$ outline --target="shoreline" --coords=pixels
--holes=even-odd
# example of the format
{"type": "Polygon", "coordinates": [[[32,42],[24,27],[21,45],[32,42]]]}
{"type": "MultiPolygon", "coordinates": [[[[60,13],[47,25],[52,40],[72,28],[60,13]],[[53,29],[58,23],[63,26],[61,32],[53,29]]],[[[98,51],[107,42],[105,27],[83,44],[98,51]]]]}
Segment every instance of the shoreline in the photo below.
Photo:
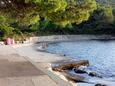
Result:
{"type": "Polygon", "coordinates": [[[30,38],[30,41],[36,43],[45,43],[43,42],[47,43],[45,42],[49,43],[62,42],[76,41],[83,40],[115,40],[115,36],[107,35],[52,35],[50,36],[44,36],[34,37],[30,38]]]}
{"type": "MultiPolygon", "coordinates": [[[[58,55],[56,54],[52,54],[48,52],[40,51],[36,48],[35,50],[35,48],[36,44],[45,43],[52,43],[61,42],[65,42],[69,41],[67,42],[74,40],[74,41],[78,40],[97,40],[101,38],[102,39],[105,39],[105,35],[104,38],[102,37],[104,36],[99,36],[98,38],[94,36],[94,37],[89,38],[89,36],[86,37],[86,36],[81,39],[79,37],[81,37],[81,35],[77,36],[79,35],[75,35],[74,37],[78,37],[76,38],[75,39],[77,40],[72,39],[74,38],[71,39],[70,38],[73,37],[73,35],[69,36],[66,37],[65,35],[63,36],[51,36],[37,37],[33,37],[29,39],[32,40],[28,43],[22,44],[17,44],[12,46],[17,52],[18,50],[18,54],[22,56],[25,56],[32,60],[32,61],[36,63],[39,62],[45,64],[43,63],[49,63],[51,64],[53,62],[59,61],[67,59],[65,56],[58,55]]],[[[51,66],[49,71],[53,73],[53,74],[50,75],[51,77],[54,73],[55,76],[55,73],[54,71],[51,71],[51,66]]],[[[61,77],[59,78],[63,77],[62,75],[58,74],[56,74],[56,76],[61,77]]],[[[75,85],[71,85],[74,86],[78,85],[76,84],[78,83],[71,83],[75,85]]],[[[44,65],[46,66],[48,64],[44,65]]],[[[44,71],[43,69],[42,71],[44,71]]]]}
{"type": "Polygon", "coordinates": [[[41,57],[37,59],[36,55],[34,59],[34,56],[32,59],[32,56],[28,56],[27,54],[25,55],[26,54],[22,54],[26,51],[22,49],[28,48],[30,49],[28,49],[30,52],[34,50],[32,50],[28,47],[31,47],[32,48],[34,44],[29,45],[31,44],[27,45],[24,45],[26,46],[22,45],[22,47],[20,44],[19,46],[17,45],[12,46],[17,52],[18,50],[18,54],[22,56],[26,57],[27,60],[32,63],[35,67],[39,69],[49,76],[52,80],[60,84],[58,85],[61,86],[76,86],[77,84],[70,81],[64,78],[64,76],[60,73],[53,71],[52,72],[51,63],[54,62],[64,60],[65,60],[65,57],[60,56],[60,55],[48,53],[46,52],[36,51],[32,52],[33,54],[37,52],[38,57],[41,57]],[[53,56],[54,59],[52,59],[53,56]],[[21,49],[21,53],[20,51],[21,49]],[[38,64],[39,63],[41,64],[38,64]]]}

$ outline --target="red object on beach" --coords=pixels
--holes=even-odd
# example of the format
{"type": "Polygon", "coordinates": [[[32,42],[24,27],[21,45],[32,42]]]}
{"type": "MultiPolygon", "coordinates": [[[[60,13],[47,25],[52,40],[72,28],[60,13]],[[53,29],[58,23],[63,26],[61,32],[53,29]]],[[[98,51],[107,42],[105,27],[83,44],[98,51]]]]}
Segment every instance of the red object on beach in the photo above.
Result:
{"type": "Polygon", "coordinates": [[[11,38],[7,38],[5,44],[7,45],[11,45],[12,43],[12,42],[11,38]]]}

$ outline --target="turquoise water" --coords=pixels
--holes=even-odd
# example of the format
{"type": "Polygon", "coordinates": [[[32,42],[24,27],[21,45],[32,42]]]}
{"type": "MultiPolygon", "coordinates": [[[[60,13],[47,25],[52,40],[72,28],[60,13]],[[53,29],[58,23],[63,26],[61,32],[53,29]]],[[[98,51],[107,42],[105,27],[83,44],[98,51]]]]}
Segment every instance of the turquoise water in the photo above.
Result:
{"type": "MultiPolygon", "coordinates": [[[[108,80],[113,81],[111,82],[115,82],[115,41],[104,41],[90,40],[86,40],[88,41],[84,41],[68,42],[63,42],[51,44],[49,46],[47,49],[48,52],[53,53],[60,54],[64,54],[68,57],[69,57],[80,60],[85,60],[85,59],[90,61],[90,67],[88,68],[89,70],[97,72],[99,74],[108,80]]],[[[115,84],[113,85],[110,86],[115,86],[115,84]]]]}

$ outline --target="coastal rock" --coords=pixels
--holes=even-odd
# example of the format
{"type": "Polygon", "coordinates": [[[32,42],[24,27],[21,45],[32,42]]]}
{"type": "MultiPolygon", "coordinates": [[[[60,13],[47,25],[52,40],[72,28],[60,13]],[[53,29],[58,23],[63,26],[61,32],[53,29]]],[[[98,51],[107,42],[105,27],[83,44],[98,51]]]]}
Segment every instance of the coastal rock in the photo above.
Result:
{"type": "Polygon", "coordinates": [[[86,70],[87,68],[87,66],[81,66],[77,68],[81,70],[86,70]]]}
{"type": "Polygon", "coordinates": [[[98,76],[96,72],[91,72],[90,71],[89,76],[95,77],[96,76],[98,76]]]}
{"type": "Polygon", "coordinates": [[[106,86],[108,85],[101,84],[97,84],[94,86],[106,86]]]}
{"type": "Polygon", "coordinates": [[[74,72],[77,73],[82,74],[87,73],[86,68],[87,70],[87,66],[81,66],[77,68],[73,68],[74,72]]]}
{"type": "Polygon", "coordinates": [[[71,73],[68,71],[64,71],[63,74],[67,79],[75,82],[84,82],[85,78],[85,77],[72,73],[71,73]]]}
{"type": "Polygon", "coordinates": [[[76,73],[83,74],[84,73],[88,73],[86,71],[75,68],[74,71],[76,73]]]}
{"type": "Polygon", "coordinates": [[[95,72],[89,72],[89,76],[102,78],[102,76],[101,76],[95,72]]]}
{"type": "Polygon", "coordinates": [[[65,70],[72,70],[73,68],[77,68],[81,66],[89,66],[89,61],[87,60],[81,60],[79,61],[68,61],[60,63],[57,63],[52,66],[52,70],[61,72],[65,70]]]}

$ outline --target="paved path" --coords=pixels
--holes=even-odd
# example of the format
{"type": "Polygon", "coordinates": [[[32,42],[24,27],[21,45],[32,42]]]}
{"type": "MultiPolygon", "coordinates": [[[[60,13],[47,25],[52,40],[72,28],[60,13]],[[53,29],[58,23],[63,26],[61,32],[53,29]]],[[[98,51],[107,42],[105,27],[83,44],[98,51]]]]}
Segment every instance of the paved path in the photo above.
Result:
{"type": "Polygon", "coordinates": [[[14,49],[11,48],[13,47],[5,46],[0,46],[0,86],[59,86],[50,78],[49,77],[49,76],[45,74],[45,73],[38,69],[34,66],[22,56],[18,55],[14,49]]]}
{"type": "MultiPolygon", "coordinates": [[[[45,70],[51,66],[47,63],[55,62],[56,61],[65,60],[65,57],[63,57],[59,55],[52,54],[43,52],[39,52],[37,48],[39,47],[35,44],[32,44],[34,45],[22,47],[16,48],[15,49],[18,54],[25,57],[25,59],[26,59],[34,65],[34,66],[42,71],[49,76],[52,80],[58,84],[58,86],[76,86],[76,84],[71,82],[66,81],[61,78],[64,77],[60,75],[60,76],[55,74],[48,70],[45,70]]],[[[48,86],[50,86],[49,84],[48,86]]],[[[66,59],[67,61],[67,58],[66,59]]]]}
{"type": "MultiPolygon", "coordinates": [[[[0,46],[0,86],[74,86],[68,82],[62,79],[57,75],[56,75],[50,71],[46,69],[48,66],[48,62],[56,61],[61,59],[62,58],[55,55],[50,54],[36,51],[33,47],[33,46],[24,47],[16,49],[10,46],[0,46]]],[[[74,85],[75,86],[76,86],[76,84],[74,85]]]]}
{"type": "MultiPolygon", "coordinates": [[[[50,62],[53,62],[63,60],[65,60],[65,57],[59,55],[42,52],[39,52],[38,47],[36,44],[32,44],[34,45],[21,47],[14,49],[18,52],[17,53],[23,56],[26,56],[33,60],[35,62],[44,62],[42,63],[46,62],[44,63],[48,62],[46,63],[50,62]]],[[[67,59],[67,58],[66,57],[66,59],[67,59]]]]}

